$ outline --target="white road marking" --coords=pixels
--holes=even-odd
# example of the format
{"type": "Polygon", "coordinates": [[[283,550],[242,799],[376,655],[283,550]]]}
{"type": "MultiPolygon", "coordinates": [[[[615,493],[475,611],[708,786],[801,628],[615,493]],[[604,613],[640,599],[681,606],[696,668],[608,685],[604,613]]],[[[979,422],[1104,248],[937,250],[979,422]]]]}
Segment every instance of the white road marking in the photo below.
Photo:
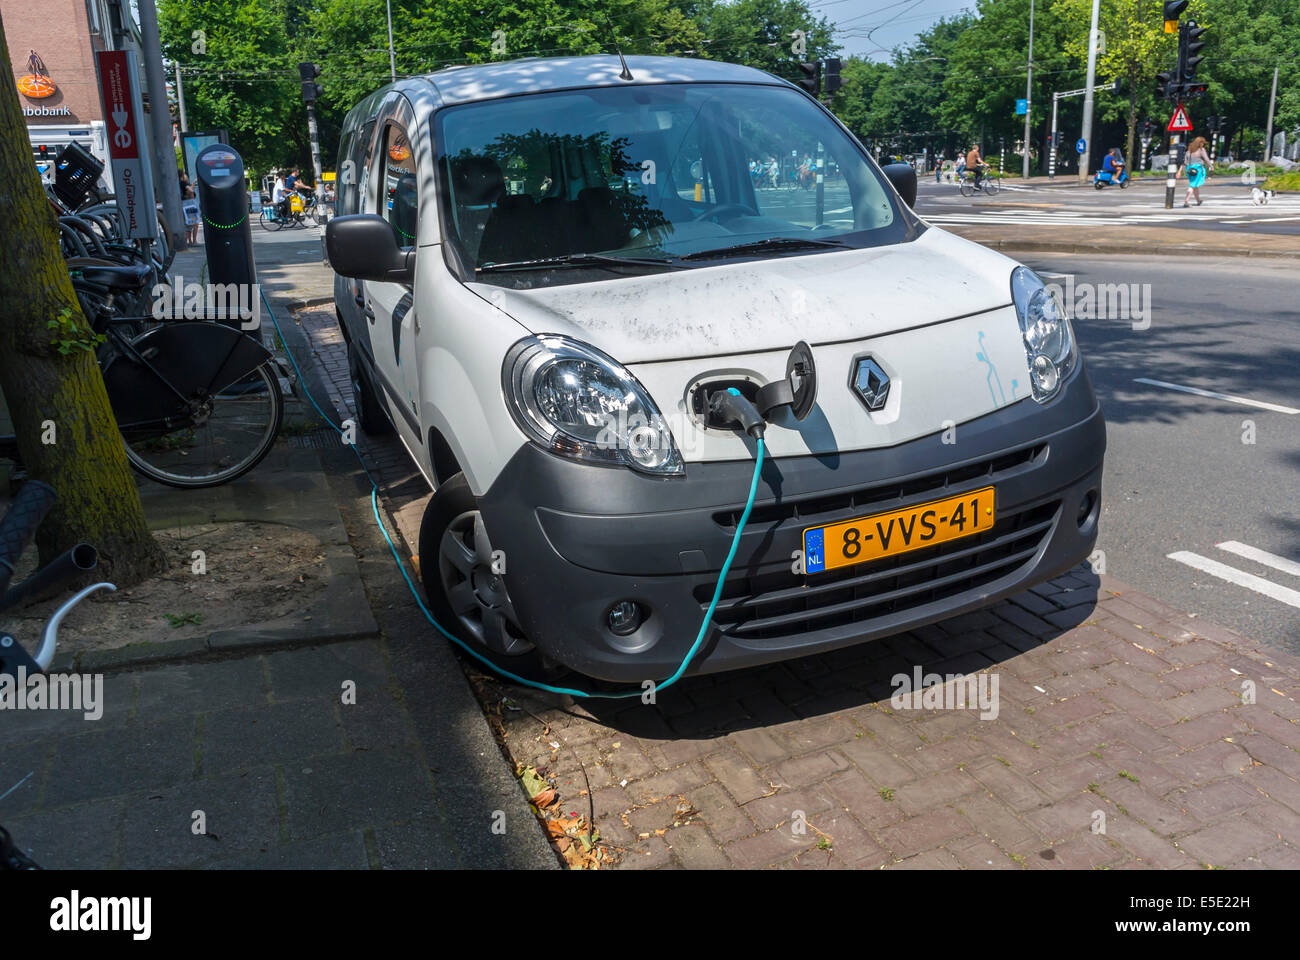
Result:
{"type": "Polygon", "coordinates": [[[1244,587],[1296,608],[1300,608],[1300,592],[1274,583],[1268,580],[1187,551],[1180,551],[1166,555],[1171,559],[1236,585],[1244,587]]]}
{"type": "Polygon", "coordinates": [[[1145,378],[1135,378],[1135,382],[1220,400],[1227,401],[1280,413],[1292,415],[1300,414],[1300,409],[1250,399],[1216,392],[1193,387],[1179,385],[1163,381],[1145,378]]]}
{"type": "Polygon", "coordinates": [[[1218,549],[1235,554],[1280,571],[1300,578],[1300,563],[1236,541],[1228,541],[1216,544],[1218,549]]]}

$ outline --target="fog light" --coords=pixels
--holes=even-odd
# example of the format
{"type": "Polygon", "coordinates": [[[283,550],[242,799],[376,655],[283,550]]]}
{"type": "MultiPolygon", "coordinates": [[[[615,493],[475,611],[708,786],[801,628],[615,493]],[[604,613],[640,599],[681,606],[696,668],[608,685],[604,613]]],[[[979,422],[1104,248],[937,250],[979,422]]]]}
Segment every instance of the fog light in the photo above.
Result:
{"type": "Polygon", "coordinates": [[[1077,524],[1081,529],[1085,527],[1090,520],[1097,503],[1097,490],[1089,490],[1083,497],[1082,497],[1076,518],[1077,524]]]}
{"type": "Polygon", "coordinates": [[[1056,389],[1059,377],[1057,368],[1050,358],[1040,353],[1032,359],[1031,370],[1035,383],[1041,392],[1049,394],[1056,389]]]}
{"type": "Polygon", "coordinates": [[[640,606],[634,601],[624,600],[614,605],[607,615],[608,625],[611,632],[619,636],[627,636],[633,633],[642,625],[642,614],[640,606]]]}

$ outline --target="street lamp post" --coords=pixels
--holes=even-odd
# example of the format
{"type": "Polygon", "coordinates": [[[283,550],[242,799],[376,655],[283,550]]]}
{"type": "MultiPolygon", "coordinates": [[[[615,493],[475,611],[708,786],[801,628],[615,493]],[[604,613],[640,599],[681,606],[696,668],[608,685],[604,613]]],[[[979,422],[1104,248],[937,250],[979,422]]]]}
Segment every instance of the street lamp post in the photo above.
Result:
{"type": "Polygon", "coordinates": [[[1030,0],[1030,11],[1026,91],[1026,104],[1024,138],[1024,146],[1022,162],[1022,178],[1028,180],[1030,167],[1031,115],[1032,111],[1032,79],[1033,45],[1034,0],[1030,0]]]}
{"type": "Polygon", "coordinates": [[[394,83],[396,78],[395,69],[395,57],[393,43],[392,21],[391,10],[391,0],[386,0],[388,40],[388,45],[390,57],[390,73],[391,79],[394,83]]]}
{"type": "Polygon", "coordinates": [[[1082,134],[1084,148],[1079,157],[1078,179],[1080,184],[1086,184],[1090,165],[1090,154],[1092,147],[1092,127],[1094,107],[1093,90],[1095,75],[1098,40],[1098,29],[1100,0],[1092,0],[1091,21],[1089,36],[1082,134]]]}

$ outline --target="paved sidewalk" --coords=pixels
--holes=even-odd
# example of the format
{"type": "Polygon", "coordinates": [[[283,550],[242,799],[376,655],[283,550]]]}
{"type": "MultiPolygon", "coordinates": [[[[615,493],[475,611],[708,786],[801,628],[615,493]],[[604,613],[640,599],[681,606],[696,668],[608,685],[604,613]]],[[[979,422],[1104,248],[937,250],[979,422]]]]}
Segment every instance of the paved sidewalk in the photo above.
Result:
{"type": "Polygon", "coordinates": [[[445,699],[432,716],[425,707],[437,686],[382,639],[372,639],[223,660],[114,673],[104,677],[104,716],[93,722],[72,711],[40,711],[5,715],[0,728],[0,793],[30,774],[0,805],[0,819],[19,845],[45,868],[281,868],[302,869],[554,867],[553,858],[466,689],[462,705],[445,699]],[[494,812],[501,810],[506,833],[492,832],[494,812]],[[347,684],[355,688],[355,704],[343,702],[347,684]]]}
{"type": "MultiPolygon", "coordinates": [[[[484,678],[479,695],[491,705],[506,697],[525,709],[501,711],[505,743],[516,762],[532,764],[553,777],[565,810],[594,811],[597,826],[625,868],[812,867],[1131,868],[1300,867],[1300,661],[1184,614],[1085,567],[994,607],[896,637],[764,668],[690,679],[661,694],[657,703],[587,700],[577,704],[484,678]],[[998,679],[998,716],[984,721],[974,710],[894,709],[892,677],[919,668],[926,674],[981,674],[998,679]]],[[[410,544],[427,495],[396,440],[364,438],[361,449],[376,465],[387,502],[410,544]]],[[[325,373],[331,400],[344,415],[352,415],[343,342],[331,313],[307,310],[297,317],[325,373]]]]}

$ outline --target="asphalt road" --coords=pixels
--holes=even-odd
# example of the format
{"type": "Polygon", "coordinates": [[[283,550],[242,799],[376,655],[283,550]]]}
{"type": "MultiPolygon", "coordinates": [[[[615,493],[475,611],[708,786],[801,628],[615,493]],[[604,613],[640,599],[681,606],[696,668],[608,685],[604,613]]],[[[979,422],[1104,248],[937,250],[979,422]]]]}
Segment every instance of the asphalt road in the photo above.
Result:
{"type": "Polygon", "coordinates": [[[1078,187],[1073,178],[1058,178],[1057,183],[1006,184],[994,198],[979,194],[966,199],[953,184],[936,184],[931,176],[922,178],[918,189],[917,212],[935,225],[985,223],[1059,226],[1063,229],[1092,225],[1120,225],[1174,227],[1197,230],[1300,235],[1300,195],[1277,195],[1264,205],[1251,204],[1251,186],[1234,177],[1212,177],[1200,191],[1203,205],[1181,208],[1187,180],[1178,181],[1173,209],[1164,208],[1165,179],[1133,181],[1127,189],[1078,187]]]}
{"type": "Polygon", "coordinates": [[[1074,327],[1109,424],[1099,545],[1110,574],[1166,602],[1272,645],[1300,654],[1300,605],[1300,560],[1300,304],[1294,263],[1262,260],[1124,256],[1082,259],[1071,255],[1034,255],[1025,259],[1035,270],[1074,275],[1076,316],[1082,303],[1080,284],[1138,284],[1137,291],[1150,298],[1149,328],[1143,330],[1143,312],[1129,307],[1132,319],[1077,317],[1074,327]],[[1201,558],[1265,580],[1271,596],[1188,565],[1201,558]],[[1139,377],[1292,409],[1290,413],[1139,382],[1139,377]],[[1238,543],[1292,562],[1289,568],[1243,555],[1222,543],[1238,543]],[[1180,551],[1196,555],[1180,562],[1167,556],[1180,551]]]}

